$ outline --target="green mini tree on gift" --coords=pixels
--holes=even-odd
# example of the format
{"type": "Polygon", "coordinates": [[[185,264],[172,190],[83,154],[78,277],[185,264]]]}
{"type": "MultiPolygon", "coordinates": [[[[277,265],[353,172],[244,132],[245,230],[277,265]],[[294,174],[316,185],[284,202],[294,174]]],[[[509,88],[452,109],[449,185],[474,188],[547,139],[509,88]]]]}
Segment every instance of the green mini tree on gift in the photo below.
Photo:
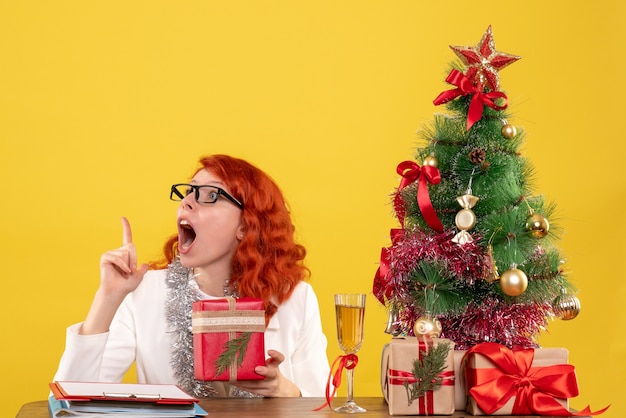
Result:
{"type": "Polygon", "coordinates": [[[457,349],[466,349],[481,342],[495,342],[511,347],[537,347],[536,337],[545,329],[550,318],[573,319],[580,310],[575,288],[567,279],[562,256],[558,248],[559,228],[552,219],[556,209],[554,205],[532,191],[532,165],[519,151],[526,133],[509,123],[507,96],[500,89],[499,71],[521,58],[496,50],[490,26],[478,44],[470,47],[450,46],[461,61],[453,64],[446,82],[454,87],[441,93],[433,102],[438,106],[446,104],[447,112],[438,114],[419,131],[425,143],[415,151],[415,161],[401,162],[396,169],[402,180],[393,197],[393,206],[401,228],[391,230],[391,246],[382,249],[381,263],[374,280],[373,294],[389,309],[390,320],[386,331],[392,334],[441,336],[453,340],[457,349]]]}

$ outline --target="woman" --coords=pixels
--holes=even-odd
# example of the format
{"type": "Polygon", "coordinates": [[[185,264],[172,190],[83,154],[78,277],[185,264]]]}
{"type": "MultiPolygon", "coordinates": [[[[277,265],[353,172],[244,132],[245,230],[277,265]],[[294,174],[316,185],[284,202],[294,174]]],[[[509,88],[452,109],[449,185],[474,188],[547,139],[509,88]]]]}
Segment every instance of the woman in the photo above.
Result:
{"type": "Polygon", "coordinates": [[[248,162],[225,155],[214,155],[200,159],[201,164],[189,184],[172,185],[171,199],[181,201],[177,214],[178,233],[170,238],[164,246],[164,260],[150,265],[138,265],[129,222],[122,218],[123,245],[102,255],[100,262],[101,281],[85,321],[67,328],[66,348],[54,380],[118,382],[135,361],[138,383],[177,384],[195,397],[229,396],[323,396],[329,368],[326,352],[327,341],[322,331],[317,299],[310,285],[304,281],[309,272],[303,264],[305,248],[294,242],[294,226],[280,190],[269,176],[248,162]],[[266,322],[265,347],[269,348],[266,364],[254,370],[265,379],[231,383],[197,381],[193,375],[193,352],[191,326],[191,305],[195,300],[222,297],[226,295],[255,297],[264,300],[266,322]]]}

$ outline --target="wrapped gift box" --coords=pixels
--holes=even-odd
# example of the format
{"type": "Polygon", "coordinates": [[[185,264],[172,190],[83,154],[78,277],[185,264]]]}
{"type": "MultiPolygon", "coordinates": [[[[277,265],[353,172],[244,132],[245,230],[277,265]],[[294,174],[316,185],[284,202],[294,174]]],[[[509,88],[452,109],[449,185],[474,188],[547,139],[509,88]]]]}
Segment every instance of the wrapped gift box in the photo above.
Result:
{"type": "Polygon", "coordinates": [[[259,380],[264,378],[253,371],[257,365],[265,365],[264,333],[265,327],[265,314],[262,300],[253,298],[245,298],[235,299],[230,296],[222,299],[202,300],[193,303],[192,310],[192,326],[194,350],[194,365],[195,379],[213,381],[259,380]]]}
{"type": "Polygon", "coordinates": [[[393,338],[383,349],[381,371],[381,384],[384,397],[388,404],[390,415],[452,415],[455,409],[454,384],[454,372],[453,361],[454,343],[446,339],[428,339],[412,337],[393,338]],[[405,383],[410,386],[417,382],[413,373],[415,359],[423,359],[424,353],[443,343],[449,343],[449,349],[445,361],[445,369],[439,376],[442,380],[442,385],[432,391],[428,391],[425,395],[411,401],[405,383]]]}
{"type": "Polygon", "coordinates": [[[464,379],[464,371],[461,367],[461,364],[467,350],[455,350],[453,359],[455,378],[455,409],[458,411],[464,411],[466,407],[467,401],[467,397],[464,379]]]}
{"type": "Polygon", "coordinates": [[[529,405],[540,405],[544,408],[548,407],[567,411],[569,407],[568,398],[554,396],[555,393],[566,392],[562,386],[567,385],[572,396],[579,394],[573,366],[568,365],[568,350],[564,348],[547,348],[519,350],[511,350],[496,343],[482,343],[468,350],[460,366],[463,370],[465,377],[464,381],[467,397],[466,412],[475,415],[557,415],[534,410],[529,405]],[[486,354],[480,354],[483,347],[487,349],[486,354]],[[516,399],[520,395],[520,402],[516,407],[516,399]]]}

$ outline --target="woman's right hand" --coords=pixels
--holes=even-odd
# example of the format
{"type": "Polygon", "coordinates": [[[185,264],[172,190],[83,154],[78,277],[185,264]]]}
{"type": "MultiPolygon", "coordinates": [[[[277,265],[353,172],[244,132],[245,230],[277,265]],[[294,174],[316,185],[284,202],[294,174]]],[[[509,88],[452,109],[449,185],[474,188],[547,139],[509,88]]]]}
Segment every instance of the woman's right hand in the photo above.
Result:
{"type": "Polygon", "coordinates": [[[126,296],[137,288],[148,269],[147,263],[137,267],[137,258],[136,249],[132,241],[132,233],[128,220],[123,216],[122,221],[123,238],[122,247],[107,252],[102,255],[100,261],[100,286],[97,291],[88,314],[80,329],[79,334],[95,334],[107,332],[117,310],[126,296]]]}
{"type": "Polygon", "coordinates": [[[141,281],[148,268],[145,264],[137,268],[137,259],[136,248],[132,241],[132,233],[130,225],[127,219],[123,216],[122,221],[123,238],[121,247],[104,253],[101,257],[100,262],[100,273],[101,277],[100,290],[108,297],[120,299],[120,303],[127,294],[135,290],[141,281]]]}

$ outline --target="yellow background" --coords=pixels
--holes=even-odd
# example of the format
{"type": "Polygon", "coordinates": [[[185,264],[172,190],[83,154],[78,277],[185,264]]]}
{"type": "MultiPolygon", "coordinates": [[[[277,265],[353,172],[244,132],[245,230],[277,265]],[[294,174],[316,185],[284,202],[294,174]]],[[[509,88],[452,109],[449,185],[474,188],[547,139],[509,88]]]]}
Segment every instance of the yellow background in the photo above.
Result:
{"type": "MultiPolygon", "coordinates": [[[[541,344],[568,347],[579,378],[581,395],[571,403],[575,407],[613,405],[605,417],[622,417],[626,412],[624,397],[626,338],[624,334],[624,210],[626,206],[623,82],[626,3],[618,0],[586,2],[532,0],[522,2],[394,1],[214,1],[70,1],[1,1],[0,6],[0,131],[1,217],[2,341],[0,405],[9,417],[25,402],[44,399],[64,345],[65,326],[83,319],[98,283],[99,254],[121,243],[120,215],[129,217],[142,260],[157,258],[164,238],[173,232],[176,204],[168,201],[169,184],[188,179],[200,154],[228,153],[248,159],[270,173],[282,187],[292,207],[299,238],[307,247],[313,285],[320,301],[331,361],[339,354],[334,331],[333,291],[370,292],[381,246],[388,245],[388,228],[396,227],[388,197],[399,182],[394,170],[398,162],[412,158],[417,141],[416,130],[442,109],[432,106],[433,97],[448,87],[444,81],[453,54],[448,45],[475,45],[491,23],[498,50],[523,56],[522,60],[503,70],[500,77],[514,116],[510,121],[528,131],[524,152],[536,168],[536,190],[559,206],[559,223],[566,231],[561,243],[571,278],[581,290],[582,314],[572,322],[553,321],[541,344]]],[[[356,396],[379,396],[380,348],[390,339],[383,332],[387,315],[370,293],[366,317],[366,337],[356,374],[356,396]]]]}

